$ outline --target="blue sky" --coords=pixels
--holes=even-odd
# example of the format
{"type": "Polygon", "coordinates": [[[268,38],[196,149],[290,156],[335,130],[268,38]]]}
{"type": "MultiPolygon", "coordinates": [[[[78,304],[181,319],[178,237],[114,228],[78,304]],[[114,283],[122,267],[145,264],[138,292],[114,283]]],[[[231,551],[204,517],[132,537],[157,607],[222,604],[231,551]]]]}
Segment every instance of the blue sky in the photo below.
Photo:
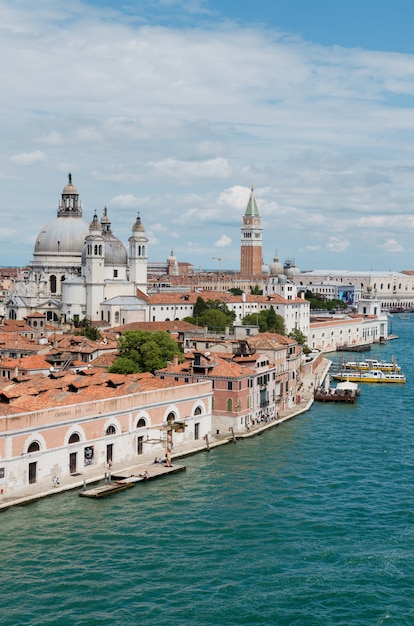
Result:
{"type": "Polygon", "coordinates": [[[264,261],[269,263],[276,251],[281,261],[292,257],[301,269],[414,269],[414,228],[414,3],[410,0],[324,0],[257,1],[252,4],[226,0],[132,0],[128,2],[41,0],[21,0],[0,4],[0,42],[2,90],[0,124],[0,251],[0,265],[24,265],[32,259],[34,241],[42,226],[55,217],[58,200],[70,170],[79,191],[86,221],[107,206],[115,234],[126,243],[138,210],[150,238],[149,260],[164,261],[172,248],[179,260],[191,262],[197,267],[216,267],[213,257],[222,257],[222,267],[239,268],[240,225],[252,182],[263,222],[264,261]]]}

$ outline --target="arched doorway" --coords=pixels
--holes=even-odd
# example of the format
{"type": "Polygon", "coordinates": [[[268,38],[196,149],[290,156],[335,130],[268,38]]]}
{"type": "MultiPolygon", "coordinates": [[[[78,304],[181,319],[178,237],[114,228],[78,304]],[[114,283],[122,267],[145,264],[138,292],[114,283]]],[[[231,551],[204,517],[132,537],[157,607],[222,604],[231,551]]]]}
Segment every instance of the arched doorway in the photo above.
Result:
{"type": "MultiPolygon", "coordinates": [[[[77,474],[77,452],[70,452],[69,455],[69,472],[72,476],[77,474]]],[[[80,437],[78,433],[73,433],[69,438],[69,442],[68,440],[69,445],[75,444],[80,442],[80,437]]]]}

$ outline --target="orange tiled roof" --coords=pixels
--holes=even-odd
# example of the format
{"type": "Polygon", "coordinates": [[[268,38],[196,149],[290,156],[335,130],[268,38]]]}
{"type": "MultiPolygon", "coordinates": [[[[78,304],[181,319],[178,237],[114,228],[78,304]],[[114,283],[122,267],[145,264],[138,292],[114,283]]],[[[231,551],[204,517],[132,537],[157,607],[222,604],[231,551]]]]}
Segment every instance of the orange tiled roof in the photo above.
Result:
{"type": "Polygon", "coordinates": [[[90,377],[72,374],[54,379],[43,377],[35,377],[25,383],[11,382],[7,380],[7,384],[0,386],[0,397],[8,398],[9,404],[0,401],[0,415],[9,415],[29,411],[46,409],[61,406],[77,404],[123,396],[136,393],[179,386],[183,383],[171,380],[163,380],[148,373],[129,375],[121,375],[98,372],[90,377]]]}
{"type": "Polygon", "coordinates": [[[177,320],[173,321],[147,322],[134,322],[113,328],[114,332],[122,333],[128,331],[141,330],[143,331],[154,332],[158,330],[166,331],[172,333],[182,331],[189,331],[194,330],[199,327],[184,321],[177,320]]]}

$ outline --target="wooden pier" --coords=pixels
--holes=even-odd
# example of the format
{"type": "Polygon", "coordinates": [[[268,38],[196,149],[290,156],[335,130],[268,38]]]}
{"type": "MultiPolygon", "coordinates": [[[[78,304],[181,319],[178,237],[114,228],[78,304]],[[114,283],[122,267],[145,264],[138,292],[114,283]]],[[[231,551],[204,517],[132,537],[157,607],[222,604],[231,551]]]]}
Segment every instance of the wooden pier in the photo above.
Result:
{"type": "Polygon", "coordinates": [[[79,492],[79,496],[91,498],[102,498],[135,486],[138,482],[142,483],[186,470],[186,466],[176,465],[168,467],[163,464],[152,464],[146,467],[140,466],[131,470],[125,471],[114,472],[108,482],[103,485],[89,489],[84,489],[79,492]]]}

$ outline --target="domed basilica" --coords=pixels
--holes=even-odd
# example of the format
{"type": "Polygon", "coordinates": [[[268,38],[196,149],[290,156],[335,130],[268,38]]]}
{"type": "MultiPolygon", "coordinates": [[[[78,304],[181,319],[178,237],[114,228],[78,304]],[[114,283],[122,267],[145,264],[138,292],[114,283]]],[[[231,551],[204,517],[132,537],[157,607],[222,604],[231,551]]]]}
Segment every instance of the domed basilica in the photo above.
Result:
{"type": "Polygon", "coordinates": [[[69,173],[68,183],[64,187],[57,211],[57,217],[44,226],[36,240],[34,252],[27,279],[16,283],[5,304],[6,317],[10,319],[21,319],[34,312],[44,312],[48,322],[68,322],[81,320],[86,317],[93,321],[101,321],[112,325],[145,320],[147,273],[147,239],[139,214],[132,228],[132,233],[129,239],[129,256],[124,245],[112,232],[110,220],[106,206],[99,221],[96,212],[89,226],[82,216],[82,210],[78,192],[69,173]]]}

